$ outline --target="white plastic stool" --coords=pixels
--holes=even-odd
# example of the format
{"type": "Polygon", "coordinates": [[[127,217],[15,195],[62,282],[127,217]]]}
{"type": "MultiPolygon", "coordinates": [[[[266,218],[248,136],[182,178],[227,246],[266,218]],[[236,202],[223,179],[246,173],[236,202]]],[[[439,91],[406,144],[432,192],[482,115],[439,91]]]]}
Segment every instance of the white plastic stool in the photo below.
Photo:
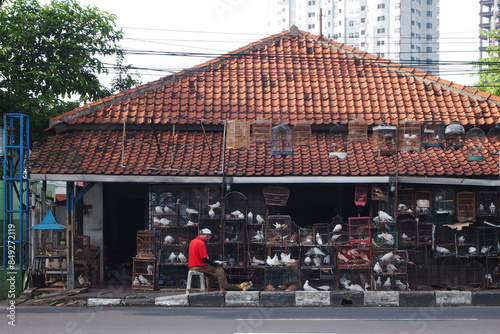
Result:
{"type": "Polygon", "coordinates": [[[204,292],[206,291],[205,278],[204,273],[199,272],[190,270],[189,269],[188,274],[186,289],[186,294],[190,294],[188,293],[193,290],[194,291],[204,292]],[[191,288],[192,278],[193,276],[197,276],[199,277],[200,287],[199,289],[193,289],[191,288]]]}

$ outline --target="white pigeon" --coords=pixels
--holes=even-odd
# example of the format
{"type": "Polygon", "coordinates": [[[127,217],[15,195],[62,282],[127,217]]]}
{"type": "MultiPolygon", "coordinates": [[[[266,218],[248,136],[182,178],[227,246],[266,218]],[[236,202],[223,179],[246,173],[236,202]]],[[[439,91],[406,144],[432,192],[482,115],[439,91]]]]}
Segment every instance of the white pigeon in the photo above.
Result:
{"type": "Polygon", "coordinates": [[[134,285],[139,285],[140,283],[140,282],[137,276],[136,276],[133,282],[134,285]]]}
{"type": "Polygon", "coordinates": [[[395,272],[396,270],[397,272],[397,268],[392,264],[390,263],[386,266],[387,272],[387,273],[391,274],[395,272]]]}
{"type": "Polygon", "coordinates": [[[163,214],[164,212],[163,213],[163,208],[161,206],[157,206],[156,205],[155,210],[158,214],[163,214]]]}
{"type": "Polygon", "coordinates": [[[313,253],[316,255],[320,255],[325,256],[326,254],[317,247],[313,247],[313,253]]]}
{"type": "Polygon", "coordinates": [[[330,255],[328,255],[323,258],[323,263],[328,264],[330,264],[331,259],[330,255]]]}
{"type": "Polygon", "coordinates": [[[384,262],[388,261],[392,258],[393,254],[393,252],[390,252],[385,254],[380,258],[380,262],[384,262]]]}
{"type": "Polygon", "coordinates": [[[383,211],[378,211],[378,216],[381,222],[382,221],[389,221],[389,222],[393,221],[393,220],[392,216],[391,216],[385,212],[383,211]]]}
{"type": "Polygon", "coordinates": [[[320,234],[318,233],[320,232],[316,233],[316,243],[319,245],[323,245],[323,242],[320,234]]]}
{"type": "Polygon", "coordinates": [[[331,287],[327,285],[325,285],[317,287],[318,290],[326,291],[330,291],[331,289],[331,287]]]}
{"type": "Polygon", "coordinates": [[[478,252],[477,251],[476,247],[469,247],[468,252],[470,253],[468,254],[474,255],[478,252]]]}
{"type": "Polygon", "coordinates": [[[370,288],[370,284],[367,282],[365,282],[364,289],[366,291],[370,288]]]}
{"type": "Polygon", "coordinates": [[[478,212],[482,214],[483,212],[484,214],[484,205],[483,204],[479,204],[479,207],[478,212]]]}
{"type": "Polygon", "coordinates": [[[232,216],[237,217],[241,214],[241,211],[237,210],[236,210],[232,212],[231,213],[232,216]]]}
{"type": "Polygon", "coordinates": [[[210,208],[209,212],[207,213],[209,213],[209,217],[213,219],[214,217],[215,219],[215,213],[213,209],[214,208],[210,208]]]}
{"type": "Polygon", "coordinates": [[[191,215],[192,214],[197,215],[198,213],[198,211],[190,208],[186,208],[186,213],[191,215]]]}
{"type": "Polygon", "coordinates": [[[167,206],[164,207],[164,212],[167,214],[174,214],[175,212],[174,210],[167,206]]]}
{"type": "Polygon", "coordinates": [[[279,263],[275,259],[270,257],[271,256],[267,256],[267,257],[266,261],[267,265],[272,266],[277,266],[279,263]]]}
{"type": "Polygon", "coordinates": [[[147,269],[147,273],[150,275],[154,274],[153,273],[153,265],[149,264],[146,269],[147,269]]]}
{"type": "Polygon", "coordinates": [[[153,217],[153,221],[155,225],[161,224],[160,218],[156,217],[153,217]]]}
{"type": "Polygon", "coordinates": [[[264,239],[264,236],[262,231],[257,231],[255,235],[252,237],[251,241],[260,241],[264,239]]]}
{"type": "Polygon", "coordinates": [[[253,214],[252,212],[248,212],[247,217],[248,223],[251,224],[253,223],[253,214]]]}
{"type": "Polygon", "coordinates": [[[376,262],[376,264],[374,266],[373,270],[377,273],[379,274],[383,272],[383,270],[379,263],[380,262],[376,262]]]}
{"type": "Polygon", "coordinates": [[[395,282],[396,287],[400,290],[406,290],[407,288],[406,284],[402,283],[401,281],[397,279],[395,282]]]}
{"type": "Polygon", "coordinates": [[[348,287],[348,289],[351,291],[357,291],[361,292],[365,290],[358,284],[353,284],[348,287]]]}
{"type": "Polygon", "coordinates": [[[458,239],[458,245],[464,245],[465,241],[465,236],[459,236],[458,239]]]}
{"type": "Polygon", "coordinates": [[[381,276],[379,276],[375,283],[376,288],[377,287],[381,287],[382,285],[381,276]]]}
{"type": "Polygon", "coordinates": [[[306,280],[303,286],[303,290],[306,291],[319,291],[315,288],[314,288],[309,285],[309,281],[307,280],[306,280]]]}
{"type": "Polygon", "coordinates": [[[402,239],[406,241],[410,240],[410,237],[403,232],[402,235],[402,239]]]}
{"type": "Polygon", "coordinates": [[[291,254],[287,254],[283,252],[282,251],[280,258],[281,258],[281,262],[286,263],[291,259],[291,254]]]}
{"type": "Polygon", "coordinates": [[[220,208],[221,205],[219,201],[215,202],[217,203],[210,205],[209,203],[208,206],[212,209],[220,208]]]}
{"type": "Polygon", "coordinates": [[[342,230],[342,226],[341,224],[337,224],[334,228],[332,232],[334,233],[338,232],[342,230]]]}
{"type": "Polygon", "coordinates": [[[169,257],[168,260],[168,262],[174,262],[174,261],[177,257],[175,253],[173,252],[172,252],[169,257]]]}
{"type": "Polygon", "coordinates": [[[318,256],[314,256],[316,257],[313,257],[314,266],[319,267],[321,264],[321,260],[318,256]]]}
{"type": "Polygon", "coordinates": [[[244,219],[244,214],[242,213],[241,212],[238,216],[239,219],[244,219]]]}
{"type": "Polygon", "coordinates": [[[160,221],[161,224],[165,225],[169,225],[171,222],[172,221],[167,218],[161,218],[160,221]]]}
{"type": "Polygon", "coordinates": [[[194,222],[190,220],[189,220],[186,225],[187,226],[195,226],[198,224],[194,222]]]}
{"type": "Polygon", "coordinates": [[[257,259],[254,255],[251,260],[252,264],[257,265],[265,265],[266,263],[265,261],[257,259]]]}
{"type": "Polygon", "coordinates": [[[187,258],[185,256],[182,252],[179,252],[178,256],[177,254],[177,258],[181,263],[185,263],[187,262],[187,258]]]}
{"type": "Polygon", "coordinates": [[[491,244],[490,246],[482,246],[480,252],[481,254],[485,254],[489,252],[492,248],[491,244]]]}
{"type": "Polygon", "coordinates": [[[490,213],[493,214],[495,213],[496,207],[492,201],[489,208],[490,209],[490,213]]]}
{"type": "Polygon", "coordinates": [[[351,281],[344,277],[341,277],[339,280],[339,282],[340,284],[345,286],[345,285],[350,283],[351,281]]]}
{"type": "Polygon", "coordinates": [[[331,242],[335,242],[341,235],[342,234],[334,234],[333,236],[332,234],[331,241],[331,242]]]}
{"type": "Polygon", "coordinates": [[[450,250],[447,249],[443,247],[441,247],[437,245],[436,244],[435,250],[442,255],[450,254],[450,250]]]}
{"type": "Polygon", "coordinates": [[[256,215],[257,223],[261,225],[265,223],[265,221],[263,217],[258,214],[256,215]]]}
{"type": "Polygon", "coordinates": [[[170,244],[174,242],[175,240],[175,238],[170,235],[168,235],[164,238],[164,242],[168,244],[170,244]]]}
{"type": "Polygon", "coordinates": [[[383,284],[384,287],[390,287],[391,285],[391,281],[389,276],[383,284]]]}
{"type": "Polygon", "coordinates": [[[149,282],[143,275],[139,275],[138,280],[139,280],[141,284],[148,284],[149,282]]]}
{"type": "Polygon", "coordinates": [[[310,265],[312,261],[310,257],[311,256],[307,256],[304,260],[304,263],[308,266],[310,265]]]}
{"type": "Polygon", "coordinates": [[[277,222],[276,222],[272,225],[277,229],[281,229],[282,228],[282,224],[280,224],[277,222]]]}

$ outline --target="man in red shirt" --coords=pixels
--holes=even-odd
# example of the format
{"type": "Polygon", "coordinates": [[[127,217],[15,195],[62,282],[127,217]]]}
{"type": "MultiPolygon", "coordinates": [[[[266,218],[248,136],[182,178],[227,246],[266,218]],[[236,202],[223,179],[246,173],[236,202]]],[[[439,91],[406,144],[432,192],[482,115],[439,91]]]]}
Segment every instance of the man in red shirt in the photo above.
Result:
{"type": "Polygon", "coordinates": [[[208,289],[210,286],[210,278],[213,277],[217,278],[220,290],[220,291],[233,290],[240,290],[237,284],[229,284],[226,277],[222,264],[212,261],[208,258],[207,251],[206,242],[212,237],[211,229],[205,228],[200,231],[199,236],[198,236],[190,242],[189,247],[188,266],[190,270],[201,272],[207,276],[208,280],[208,289]]]}

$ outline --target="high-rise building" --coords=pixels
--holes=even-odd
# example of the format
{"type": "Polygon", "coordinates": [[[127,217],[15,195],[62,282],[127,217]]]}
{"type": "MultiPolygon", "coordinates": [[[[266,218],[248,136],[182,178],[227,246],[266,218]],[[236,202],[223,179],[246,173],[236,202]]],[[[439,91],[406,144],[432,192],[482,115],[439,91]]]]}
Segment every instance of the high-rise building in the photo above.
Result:
{"type": "Polygon", "coordinates": [[[277,31],[287,29],[292,25],[296,25],[299,29],[323,36],[381,57],[390,60],[436,75],[439,71],[439,0],[269,0],[269,26],[277,31]]]}
{"type": "MultiPolygon", "coordinates": [[[[499,0],[479,0],[480,6],[480,22],[479,27],[484,30],[491,31],[500,29],[500,15],[499,0]]],[[[481,36],[480,41],[480,46],[481,58],[488,56],[484,52],[488,46],[498,46],[500,42],[496,39],[492,38],[488,38],[481,36]]]]}

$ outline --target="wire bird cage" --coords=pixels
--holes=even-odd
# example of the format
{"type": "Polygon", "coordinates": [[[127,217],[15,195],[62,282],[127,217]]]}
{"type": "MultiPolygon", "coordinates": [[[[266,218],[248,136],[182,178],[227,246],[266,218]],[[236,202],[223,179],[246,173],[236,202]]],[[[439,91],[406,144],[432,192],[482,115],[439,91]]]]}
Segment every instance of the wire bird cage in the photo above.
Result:
{"type": "Polygon", "coordinates": [[[488,141],[490,142],[489,148],[490,152],[490,155],[496,155],[499,153],[500,149],[500,127],[497,120],[495,127],[494,127],[489,130],[487,134],[488,141]]]}
{"type": "Polygon", "coordinates": [[[478,161],[483,160],[484,157],[483,154],[486,138],[485,132],[476,125],[468,131],[466,137],[467,159],[470,161],[478,161]]]}
{"type": "Polygon", "coordinates": [[[445,129],[445,133],[446,147],[452,150],[457,150],[463,147],[464,145],[465,131],[462,125],[457,121],[452,121],[445,129]]]}
{"type": "Polygon", "coordinates": [[[347,128],[339,123],[331,127],[329,131],[332,141],[330,150],[329,157],[336,156],[339,158],[344,159],[347,155],[346,141],[348,132],[347,128]]]}
{"type": "Polygon", "coordinates": [[[489,216],[496,217],[498,212],[497,206],[498,204],[498,193],[493,191],[477,191],[477,216],[489,216]]]}
{"type": "Polygon", "coordinates": [[[418,121],[410,119],[406,119],[399,122],[399,149],[403,152],[409,152],[416,151],[420,152],[421,144],[421,125],[418,121]]]}
{"type": "Polygon", "coordinates": [[[412,188],[400,188],[399,190],[398,188],[397,209],[397,215],[413,215],[415,211],[415,196],[414,189],[412,188]]]}
{"type": "Polygon", "coordinates": [[[289,126],[282,123],[272,128],[271,154],[271,156],[276,156],[291,155],[293,154],[292,141],[292,128],[289,126]]]}
{"type": "Polygon", "coordinates": [[[293,140],[293,145],[302,146],[309,146],[311,142],[312,133],[311,126],[310,124],[304,121],[301,121],[296,123],[293,127],[293,134],[292,136],[293,140]]]}
{"type": "Polygon", "coordinates": [[[444,134],[445,130],[444,122],[440,121],[423,121],[421,128],[421,146],[424,147],[441,147],[441,148],[445,146],[445,138],[444,134]]]}
{"type": "Polygon", "coordinates": [[[368,136],[367,133],[367,123],[364,119],[360,118],[356,118],[356,119],[350,121],[348,125],[348,140],[351,141],[367,141],[368,136]]]}
{"type": "Polygon", "coordinates": [[[396,130],[397,130],[395,126],[388,125],[387,123],[383,123],[373,128],[373,148],[375,156],[382,156],[393,155],[397,153],[396,130]]]}
{"type": "Polygon", "coordinates": [[[465,191],[457,193],[457,220],[460,222],[470,221],[474,221],[476,216],[475,209],[475,192],[469,192],[465,191]]]}
{"type": "Polygon", "coordinates": [[[231,149],[235,149],[240,150],[247,149],[250,145],[250,125],[248,122],[239,120],[227,120],[226,139],[226,148],[231,149]]]}
{"type": "Polygon", "coordinates": [[[272,136],[272,122],[269,120],[265,118],[257,118],[252,124],[252,139],[254,142],[261,143],[271,142],[272,136]]]}
{"type": "Polygon", "coordinates": [[[455,211],[455,192],[452,190],[447,188],[445,189],[439,189],[434,192],[434,199],[433,206],[436,214],[445,214],[454,215],[455,211]]]}
{"type": "Polygon", "coordinates": [[[415,211],[415,215],[421,215],[432,216],[432,193],[433,192],[429,191],[417,190],[419,191],[415,191],[415,204],[416,202],[415,211]]]}

